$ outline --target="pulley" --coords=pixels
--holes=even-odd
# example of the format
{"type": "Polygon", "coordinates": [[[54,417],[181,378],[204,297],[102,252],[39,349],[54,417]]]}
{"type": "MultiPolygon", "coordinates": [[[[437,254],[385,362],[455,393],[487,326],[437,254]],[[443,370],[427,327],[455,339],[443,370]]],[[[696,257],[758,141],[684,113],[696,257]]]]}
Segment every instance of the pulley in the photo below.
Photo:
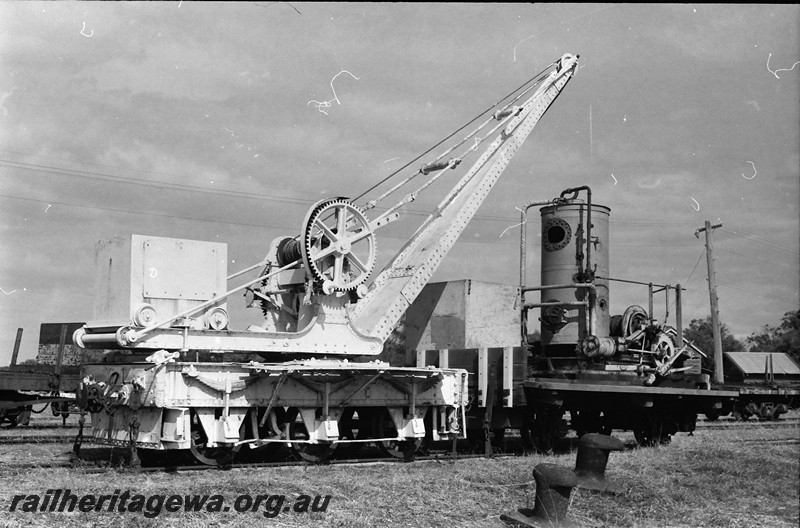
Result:
{"type": "Polygon", "coordinates": [[[229,318],[227,311],[221,307],[213,307],[204,314],[203,319],[204,327],[214,330],[223,330],[228,326],[229,318]]]}
{"type": "Polygon", "coordinates": [[[637,305],[630,306],[624,311],[621,322],[621,336],[627,338],[632,335],[644,325],[647,325],[649,320],[645,309],[637,305]]]}
{"type": "Polygon", "coordinates": [[[134,307],[131,318],[136,326],[145,327],[153,323],[157,318],[157,310],[150,304],[146,303],[142,303],[134,307]]]}

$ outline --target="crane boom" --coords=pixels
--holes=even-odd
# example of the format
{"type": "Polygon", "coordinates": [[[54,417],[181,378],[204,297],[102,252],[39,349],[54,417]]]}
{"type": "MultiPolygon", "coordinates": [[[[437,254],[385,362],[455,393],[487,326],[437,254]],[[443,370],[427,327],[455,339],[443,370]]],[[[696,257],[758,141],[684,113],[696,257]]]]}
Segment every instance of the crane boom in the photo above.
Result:
{"type": "Polygon", "coordinates": [[[565,55],[556,63],[556,68],[529,99],[522,106],[515,118],[511,119],[482,155],[400,251],[386,266],[373,282],[364,298],[352,307],[350,314],[351,323],[360,333],[385,340],[409,306],[427,283],[485,199],[519,148],[574,73],[577,66],[577,56],[565,55]]]}
{"type": "MultiPolygon", "coordinates": [[[[124,284],[122,296],[110,287],[104,289],[98,306],[104,307],[103,314],[74,333],[73,339],[79,346],[92,348],[115,347],[148,350],[203,350],[233,352],[277,352],[283,354],[348,355],[378,355],[387,337],[441,263],[526,138],[577,69],[577,56],[566,54],[554,63],[552,73],[535,85],[537,91],[520,105],[499,112],[490,117],[499,121],[492,133],[500,131],[477,160],[367,289],[366,284],[375,260],[375,229],[399,217],[398,208],[411,201],[442,174],[437,172],[427,183],[374,221],[369,221],[361,210],[345,198],[331,198],[319,201],[307,213],[300,236],[276,238],[264,263],[266,267],[256,278],[225,292],[222,285],[225,272],[220,267],[225,248],[208,243],[133,235],[128,242],[102,245],[98,257],[98,285],[124,284]],[[223,303],[228,296],[245,289],[257,298],[266,318],[263,325],[242,331],[228,329],[228,316],[223,303]]],[[[461,159],[457,158],[447,162],[437,161],[421,168],[418,175],[456,167],[461,159]]],[[[521,100],[532,87],[516,98],[521,100]]]]}

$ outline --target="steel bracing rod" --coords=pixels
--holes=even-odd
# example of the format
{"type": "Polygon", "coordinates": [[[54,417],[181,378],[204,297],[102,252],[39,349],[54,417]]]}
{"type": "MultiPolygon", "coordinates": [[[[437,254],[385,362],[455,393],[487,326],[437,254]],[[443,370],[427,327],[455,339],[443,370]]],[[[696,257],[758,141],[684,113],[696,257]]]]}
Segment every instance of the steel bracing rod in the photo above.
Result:
{"type": "Polygon", "coordinates": [[[265,259],[260,262],[248,267],[233,274],[228,276],[226,280],[230,280],[246,273],[255,269],[259,267],[264,266],[270,262],[270,259],[265,259]]]}
{"type": "Polygon", "coordinates": [[[367,387],[376,381],[384,375],[385,371],[381,370],[370,379],[363,384],[340,402],[340,406],[343,406],[350,400],[359,392],[367,387]]]}
{"type": "Polygon", "coordinates": [[[537,291],[543,290],[562,289],[571,288],[580,289],[582,288],[595,289],[596,285],[592,283],[571,283],[569,284],[564,284],[548,285],[528,287],[521,288],[522,292],[537,291]]]}
{"type": "MultiPolygon", "coordinates": [[[[669,285],[663,285],[646,282],[637,281],[597,276],[594,278],[610,281],[632,284],[647,286],[651,286],[664,289],[669,285]]],[[[688,291],[684,288],[682,288],[682,291],[688,291]]],[[[674,287],[670,286],[670,288],[675,288],[678,286],[674,287]]]]}
{"type": "Polygon", "coordinates": [[[519,94],[501,109],[494,113],[479,126],[459,142],[435,158],[434,161],[421,167],[418,171],[405,179],[377,198],[367,203],[363,208],[368,209],[375,207],[378,203],[421,174],[426,175],[431,172],[438,172],[414,192],[409,193],[399,202],[386,211],[380,218],[387,217],[403,206],[416,200],[417,195],[431,185],[442,176],[447,168],[455,169],[471,151],[475,151],[480,144],[507,124],[509,120],[518,115],[522,111],[521,107],[511,105],[526,95],[530,90],[539,85],[545,77],[541,76],[534,83],[519,94]],[[458,157],[442,162],[443,158],[475,136],[493,120],[501,121],[481,138],[476,138],[476,143],[467,149],[458,157]]]}
{"type": "Polygon", "coordinates": [[[517,151],[573,74],[577,65],[577,56],[565,55],[560,62],[560,67],[549,74],[548,78],[524,104],[522,112],[512,118],[479,158],[377,277],[366,295],[351,312],[352,326],[362,333],[383,339],[387,337],[410,303],[415,299],[471,219],[517,151]]]}
{"type": "MultiPolygon", "coordinates": [[[[552,85],[541,87],[523,106],[527,108],[524,115],[517,114],[512,117],[511,122],[504,121],[505,128],[487,148],[483,155],[476,161],[467,173],[448,194],[418,229],[414,236],[425,231],[428,226],[439,219],[443,211],[457,198],[463,193],[465,187],[470,184],[481,171],[483,176],[492,168],[498,171],[497,175],[504,170],[515,152],[510,152],[508,148],[503,148],[509,138],[514,137],[515,133],[526,120],[531,117],[533,102],[544,94],[552,85]],[[495,156],[504,158],[490,162],[495,156]]],[[[538,121],[538,117],[532,124],[534,126],[538,121]]]]}
{"type": "Polygon", "coordinates": [[[276,384],[265,412],[260,422],[259,423],[259,427],[263,427],[263,426],[277,399],[279,392],[289,375],[289,374],[293,372],[292,370],[288,370],[280,375],[279,379],[276,384]]]}
{"type": "MultiPolygon", "coordinates": [[[[431,172],[435,171],[438,172],[416,190],[408,194],[399,202],[386,211],[382,216],[386,216],[390,215],[403,206],[416,200],[417,196],[427,188],[434,183],[445,173],[445,169],[449,168],[454,169],[460,164],[464,157],[474,150],[483,141],[488,137],[497,132],[498,129],[506,125],[509,120],[518,114],[512,112],[508,114],[504,114],[500,123],[491,130],[471,148],[466,151],[459,157],[452,159],[440,166],[435,166],[430,169],[431,172]]],[[[419,170],[417,174],[427,174],[429,165],[419,170]]],[[[495,117],[491,117],[481,128],[482,128],[495,117]]],[[[458,147],[457,146],[449,150],[448,153],[458,147]]],[[[412,178],[410,178],[401,183],[404,184],[412,178]]]]}
{"type": "MultiPolygon", "coordinates": [[[[531,124],[530,132],[561,91],[556,82],[561,81],[563,76],[567,73],[571,75],[575,66],[552,72],[549,77],[550,84],[541,85],[536,92],[523,104],[523,108],[519,111],[506,117],[503,122],[492,130],[492,134],[503,126],[504,128],[501,133],[487,149],[481,159],[477,161],[457,186],[453,188],[428,219],[433,219],[462,192],[465,186],[488,164],[491,157],[497,153],[506,159],[496,160],[492,163],[503,171],[517,150],[512,151],[508,148],[502,148],[507,139],[515,135],[524,123],[533,116],[534,103],[542,98],[551,88],[555,88],[556,93],[540,114],[531,124]]],[[[528,135],[522,132],[522,137],[517,149],[528,135]]],[[[577,56],[573,59],[577,61],[577,56]]]]}
{"type": "Polygon", "coordinates": [[[527,303],[523,304],[523,309],[527,310],[532,309],[543,307],[556,306],[588,306],[588,301],[572,301],[568,302],[555,301],[551,302],[527,303]]]}
{"type": "Polygon", "coordinates": [[[441,145],[476,121],[483,115],[495,108],[501,103],[524,88],[533,81],[533,79],[537,79],[534,84],[541,82],[541,77],[554,66],[559,62],[555,61],[547,66],[538,73],[523,83],[507,95],[473,118],[467,123],[451,134],[418,156],[387,176],[365,191],[354,198],[353,201],[359,200],[409,167],[413,163],[417,162],[424,156],[441,145]]]}
{"type": "Polygon", "coordinates": [[[272,272],[262,275],[243,284],[216,297],[169,318],[153,324],[143,329],[129,332],[126,335],[126,339],[130,342],[135,342],[154,330],[213,305],[233,294],[238,292],[256,283],[267,279],[279,273],[287,270],[299,264],[302,261],[299,259],[272,272]]]}

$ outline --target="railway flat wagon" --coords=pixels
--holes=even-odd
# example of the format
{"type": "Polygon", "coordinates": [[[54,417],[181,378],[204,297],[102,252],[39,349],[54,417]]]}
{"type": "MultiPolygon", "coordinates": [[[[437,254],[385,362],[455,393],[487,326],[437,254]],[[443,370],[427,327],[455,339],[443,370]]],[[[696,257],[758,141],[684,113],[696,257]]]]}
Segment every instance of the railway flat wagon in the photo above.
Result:
{"type": "MultiPolygon", "coordinates": [[[[724,352],[723,357],[724,389],[738,391],[739,395],[732,409],[734,416],[739,419],[754,417],[765,420],[775,420],[793,408],[800,406],[800,366],[787,353],[773,352],[724,352]]],[[[711,419],[715,419],[720,415],[712,413],[706,415],[711,419]]]]}
{"type": "MultiPolygon", "coordinates": [[[[18,330],[17,339],[10,367],[0,368],[0,427],[10,428],[19,425],[27,425],[31,416],[35,412],[34,405],[49,405],[54,416],[61,416],[65,419],[78,409],[71,405],[75,402],[75,393],[79,384],[81,365],[97,360],[102,356],[102,352],[81,350],[72,343],[72,333],[83,326],[83,322],[45,323],[40,325],[39,341],[37,354],[34,364],[17,364],[17,360],[22,329],[18,330]]],[[[46,410],[42,408],[38,412],[46,410]]]]}
{"type": "Polygon", "coordinates": [[[609,434],[613,429],[632,430],[640,444],[666,443],[675,433],[694,431],[698,414],[730,414],[741,395],[738,387],[712,387],[709,374],[701,372],[702,350],[683,340],[681,321],[681,286],[638,282],[647,289],[645,307],[633,304],[616,316],[611,313],[611,284],[618,280],[609,275],[609,208],[592,202],[590,187],[567,189],[556,199],[531,202],[522,208],[520,251],[520,282],[517,287],[494,285],[493,290],[481,289],[475,299],[466,296],[457,310],[442,292],[461,291],[454,284],[438,285],[411,307],[406,319],[427,321],[416,365],[438,364],[457,365],[470,373],[468,429],[498,432],[507,427],[519,429],[524,442],[546,452],[571,428],[579,435],[590,432],[609,434]],[[526,211],[535,206],[541,207],[541,282],[530,286],[526,271],[526,211]],[[655,316],[655,296],[663,292],[664,316],[655,316]],[[504,333],[481,331],[487,322],[496,329],[517,326],[517,330],[504,333]],[[675,305],[675,326],[668,324],[668,310],[675,305]],[[538,315],[539,329],[529,325],[533,313],[538,315]],[[484,315],[484,320],[470,314],[470,307],[484,315]],[[507,316],[516,309],[518,317],[507,316]],[[431,310],[434,300],[440,304],[431,310]]]}

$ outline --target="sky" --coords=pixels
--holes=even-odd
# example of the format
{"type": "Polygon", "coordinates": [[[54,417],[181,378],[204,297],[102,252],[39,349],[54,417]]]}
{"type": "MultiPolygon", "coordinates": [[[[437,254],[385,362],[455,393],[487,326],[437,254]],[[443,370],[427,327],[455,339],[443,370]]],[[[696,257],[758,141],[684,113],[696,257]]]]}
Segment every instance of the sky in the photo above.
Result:
{"type": "MultiPolygon", "coordinates": [[[[169,2],[0,2],[0,366],[9,363],[17,328],[24,329],[19,361],[36,357],[39,324],[92,320],[95,243],[102,239],[137,234],[228,243],[229,274],[262,260],[275,236],[296,235],[310,205],[325,197],[356,196],[411,161],[565,53],[581,55],[578,72],[535,129],[435,275],[434,280],[472,279],[516,285],[519,274],[519,227],[519,207],[531,201],[554,198],[568,187],[590,185],[594,202],[611,207],[610,275],[615,278],[684,286],[683,322],[710,314],[703,236],[694,235],[706,220],[723,225],[712,232],[721,320],[739,338],[780,322],[782,315],[800,305],[800,5],[644,4],[169,2]]],[[[410,206],[400,221],[377,231],[378,269],[395,253],[455,181],[455,175],[410,206]]],[[[611,313],[620,313],[631,304],[647,305],[647,288],[614,283],[610,295],[611,313]]],[[[528,277],[539,277],[539,221],[535,208],[529,216],[528,277]]],[[[236,294],[228,300],[232,328],[241,330],[260,316],[236,294]]],[[[655,316],[663,317],[663,300],[657,300],[655,316]]]]}

